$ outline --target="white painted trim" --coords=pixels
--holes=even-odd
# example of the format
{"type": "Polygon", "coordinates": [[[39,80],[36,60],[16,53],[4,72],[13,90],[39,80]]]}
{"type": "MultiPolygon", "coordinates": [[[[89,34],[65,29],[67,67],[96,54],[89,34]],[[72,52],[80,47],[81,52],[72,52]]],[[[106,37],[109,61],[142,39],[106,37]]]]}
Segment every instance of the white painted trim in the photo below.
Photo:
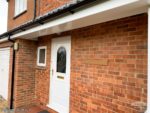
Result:
{"type": "MultiPolygon", "coordinates": [[[[69,89],[69,96],[68,94],[69,98],[69,102],[68,105],[69,103],[69,108],[67,109],[70,109],[70,83],[71,71],[70,73],[71,69],[71,36],[67,36],[63,37],[53,38],[51,42],[51,55],[52,55],[53,55],[53,51],[54,47],[53,48],[53,43],[58,42],[64,42],[62,41],[66,40],[64,41],[69,43],[69,49],[68,53],[70,56],[70,58],[68,64],[68,76],[69,74],[68,80],[69,84],[68,82],[69,87],[68,85],[69,89]]],[[[51,95],[51,90],[52,82],[51,81],[53,76],[52,73],[53,68],[52,65],[52,56],[51,57],[50,64],[51,64],[50,69],[50,82],[49,86],[50,84],[49,91],[49,104],[48,102],[47,107],[52,108],[50,109],[54,109],[52,105],[51,104],[51,97],[50,93],[51,95]]]]}
{"type": "Polygon", "coordinates": [[[56,33],[60,33],[66,31],[83,27],[104,22],[121,18],[131,16],[133,15],[142,13],[147,11],[147,0],[108,0],[108,1],[96,4],[90,7],[88,7],[83,10],[82,10],[75,12],[72,16],[70,13],[70,15],[59,18],[44,24],[45,25],[38,26],[33,28],[16,34],[11,37],[12,38],[18,38],[20,37],[28,39],[35,38],[40,36],[52,34],[56,33]]]}
{"type": "Polygon", "coordinates": [[[38,46],[37,53],[37,66],[41,66],[45,67],[46,65],[47,52],[47,47],[45,46],[40,46],[39,48],[38,46]],[[45,49],[45,63],[39,63],[39,61],[40,57],[39,59],[40,53],[40,49],[45,49]]]}
{"type": "Polygon", "coordinates": [[[0,43],[2,43],[8,41],[8,37],[4,37],[6,38],[0,39],[0,43]]]}
{"type": "Polygon", "coordinates": [[[149,6],[148,13],[148,76],[147,74],[148,79],[147,86],[148,91],[147,98],[147,111],[144,113],[150,113],[150,8],[149,6]]]}

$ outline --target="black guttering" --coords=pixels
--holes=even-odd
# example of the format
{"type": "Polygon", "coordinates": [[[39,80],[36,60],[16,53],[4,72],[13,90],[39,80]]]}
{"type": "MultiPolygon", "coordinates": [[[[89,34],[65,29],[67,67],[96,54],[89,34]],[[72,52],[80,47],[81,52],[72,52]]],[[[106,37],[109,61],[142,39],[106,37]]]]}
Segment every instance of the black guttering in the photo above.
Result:
{"type": "Polygon", "coordinates": [[[45,15],[35,19],[36,20],[33,20],[29,22],[18,27],[7,32],[0,35],[0,39],[2,39],[10,35],[13,35],[22,31],[26,30],[27,27],[31,27],[30,28],[40,25],[38,24],[42,24],[46,21],[53,18],[64,14],[68,12],[71,13],[73,13],[73,9],[74,10],[84,5],[97,1],[102,1],[100,0],[75,0],[77,1],[69,4],[67,4],[59,8],[56,8],[58,9],[52,11],[45,15]]]}

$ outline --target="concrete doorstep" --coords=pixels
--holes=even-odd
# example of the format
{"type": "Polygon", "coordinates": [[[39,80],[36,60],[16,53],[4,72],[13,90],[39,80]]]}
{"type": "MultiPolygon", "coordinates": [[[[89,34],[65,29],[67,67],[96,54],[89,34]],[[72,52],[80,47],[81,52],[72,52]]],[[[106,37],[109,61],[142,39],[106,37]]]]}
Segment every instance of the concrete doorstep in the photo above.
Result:
{"type": "Polygon", "coordinates": [[[49,113],[49,112],[40,108],[36,106],[30,106],[26,107],[18,108],[15,110],[10,110],[8,106],[8,102],[0,95],[0,113],[49,113]]]}

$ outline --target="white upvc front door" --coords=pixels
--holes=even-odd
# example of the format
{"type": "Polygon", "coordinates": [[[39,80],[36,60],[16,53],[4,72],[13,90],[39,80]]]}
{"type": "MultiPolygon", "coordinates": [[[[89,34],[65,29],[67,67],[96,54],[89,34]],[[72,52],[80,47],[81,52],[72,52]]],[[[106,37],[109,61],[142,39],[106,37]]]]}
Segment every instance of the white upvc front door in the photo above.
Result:
{"type": "Polygon", "coordinates": [[[49,104],[48,106],[53,109],[60,113],[69,113],[69,106],[70,88],[70,65],[71,47],[71,37],[63,37],[61,38],[57,38],[52,40],[51,57],[51,62],[50,85],[50,93],[49,98],[50,96],[49,104]]]}

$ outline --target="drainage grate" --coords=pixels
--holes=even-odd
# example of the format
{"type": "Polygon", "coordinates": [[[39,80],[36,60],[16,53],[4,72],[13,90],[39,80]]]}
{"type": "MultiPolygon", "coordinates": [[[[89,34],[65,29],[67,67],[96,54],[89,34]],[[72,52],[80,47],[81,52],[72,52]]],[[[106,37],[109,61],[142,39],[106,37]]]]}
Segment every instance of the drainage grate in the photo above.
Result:
{"type": "Polygon", "coordinates": [[[39,112],[37,113],[50,113],[48,111],[44,110],[39,112]]]}

